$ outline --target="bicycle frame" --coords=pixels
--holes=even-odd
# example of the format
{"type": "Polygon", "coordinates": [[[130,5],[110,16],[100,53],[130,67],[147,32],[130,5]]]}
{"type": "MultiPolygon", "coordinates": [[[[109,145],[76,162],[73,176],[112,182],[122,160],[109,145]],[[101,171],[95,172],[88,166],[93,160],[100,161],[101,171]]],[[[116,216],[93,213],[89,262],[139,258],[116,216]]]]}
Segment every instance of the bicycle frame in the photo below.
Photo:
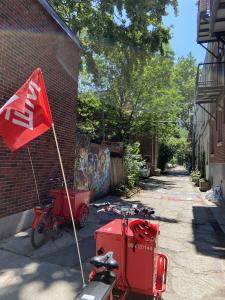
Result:
{"type": "Polygon", "coordinates": [[[35,229],[39,223],[41,218],[42,218],[42,216],[46,215],[51,210],[53,206],[51,205],[44,207],[40,207],[38,206],[34,208],[35,217],[32,224],[32,229],[35,229]]]}

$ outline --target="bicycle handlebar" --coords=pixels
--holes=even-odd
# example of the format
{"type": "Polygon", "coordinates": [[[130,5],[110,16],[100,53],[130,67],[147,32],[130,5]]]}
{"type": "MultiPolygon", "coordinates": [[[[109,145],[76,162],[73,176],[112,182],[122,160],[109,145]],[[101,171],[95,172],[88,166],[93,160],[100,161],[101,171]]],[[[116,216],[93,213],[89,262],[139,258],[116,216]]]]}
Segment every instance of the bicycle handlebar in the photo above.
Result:
{"type": "MultiPolygon", "coordinates": [[[[51,176],[47,179],[49,179],[49,181],[57,183],[55,182],[58,182],[62,184],[64,184],[64,182],[63,178],[55,176],[53,176],[55,177],[51,176]]],[[[73,182],[73,179],[71,178],[66,179],[67,181],[67,183],[69,183],[73,182]]]]}

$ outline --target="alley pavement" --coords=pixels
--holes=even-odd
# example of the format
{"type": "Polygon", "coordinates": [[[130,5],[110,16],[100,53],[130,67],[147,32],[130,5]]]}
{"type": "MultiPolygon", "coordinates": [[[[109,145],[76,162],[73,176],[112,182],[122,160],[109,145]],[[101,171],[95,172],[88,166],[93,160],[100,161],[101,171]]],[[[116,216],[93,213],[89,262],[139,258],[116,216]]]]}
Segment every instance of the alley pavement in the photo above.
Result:
{"type": "MultiPolygon", "coordinates": [[[[142,191],[129,199],[120,198],[109,196],[100,201],[109,201],[113,203],[135,203],[153,207],[156,213],[154,222],[159,222],[161,230],[159,241],[159,250],[168,256],[169,260],[168,283],[167,291],[164,295],[165,300],[225,300],[225,235],[214,213],[214,209],[220,211],[220,217],[223,213],[222,208],[211,206],[205,201],[203,195],[192,184],[185,171],[181,168],[177,168],[170,171],[164,176],[147,178],[141,181],[142,191]]],[[[55,300],[72,300],[81,286],[81,278],[77,253],[73,238],[72,228],[68,227],[61,228],[60,236],[56,239],[51,239],[39,249],[34,250],[30,243],[30,229],[7,239],[0,241],[0,300],[55,300]]],[[[91,268],[89,260],[95,253],[94,231],[115,217],[111,214],[97,214],[95,209],[91,207],[88,225],[78,232],[81,254],[86,278],[91,268]]]]}

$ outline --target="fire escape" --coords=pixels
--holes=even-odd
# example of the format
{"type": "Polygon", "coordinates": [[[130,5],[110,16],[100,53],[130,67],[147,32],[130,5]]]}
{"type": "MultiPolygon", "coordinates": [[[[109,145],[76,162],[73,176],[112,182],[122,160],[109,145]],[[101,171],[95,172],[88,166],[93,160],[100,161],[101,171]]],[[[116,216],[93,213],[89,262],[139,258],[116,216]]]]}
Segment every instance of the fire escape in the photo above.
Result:
{"type": "Polygon", "coordinates": [[[206,62],[198,65],[198,69],[196,81],[196,104],[200,105],[211,117],[215,119],[215,116],[210,113],[204,105],[207,104],[216,103],[218,98],[224,90],[224,79],[225,75],[224,58],[225,30],[225,0],[199,0],[198,7],[198,18],[197,43],[204,47],[208,53],[206,56],[206,62]],[[207,46],[203,45],[207,43],[209,44],[207,46]]]}

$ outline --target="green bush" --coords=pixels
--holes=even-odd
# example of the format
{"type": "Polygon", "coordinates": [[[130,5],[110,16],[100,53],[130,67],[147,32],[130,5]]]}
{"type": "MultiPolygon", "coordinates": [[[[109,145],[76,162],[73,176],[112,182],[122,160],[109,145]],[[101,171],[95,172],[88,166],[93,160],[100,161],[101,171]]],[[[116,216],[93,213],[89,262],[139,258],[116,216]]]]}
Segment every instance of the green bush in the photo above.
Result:
{"type": "Polygon", "coordinates": [[[190,176],[193,182],[195,182],[195,181],[200,179],[201,178],[201,174],[200,171],[196,170],[193,170],[190,174],[190,176]]]}
{"type": "Polygon", "coordinates": [[[122,196],[129,196],[132,191],[135,191],[135,189],[138,185],[139,181],[140,170],[141,166],[145,163],[140,153],[140,144],[136,142],[136,143],[132,144],[128,144],[125,149],[124,156],[123,156],[125,167],[125,178],[124,182],[116,186],[112,187],[111,188],[110,192],[115,195],[122,196]]]}
{"type": "Polygon", "coordinates": [[[130,190],[131,190],[138,185],[141,165],[142,167],[144,163],[145,163],[140,153],[140,143],[136,142],[136,143],[127,145],[126,148],[124,155],[124,159],[126,174],[126,178],[125,183],[130,190]]]}
{"type": "Polygon", "coordinates": [[[171,160],[169,162],[171,163],[172,167],[176,167],[178,165],[178,161],[177,157],[173,156],[171,160]]]}

